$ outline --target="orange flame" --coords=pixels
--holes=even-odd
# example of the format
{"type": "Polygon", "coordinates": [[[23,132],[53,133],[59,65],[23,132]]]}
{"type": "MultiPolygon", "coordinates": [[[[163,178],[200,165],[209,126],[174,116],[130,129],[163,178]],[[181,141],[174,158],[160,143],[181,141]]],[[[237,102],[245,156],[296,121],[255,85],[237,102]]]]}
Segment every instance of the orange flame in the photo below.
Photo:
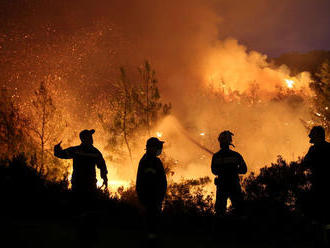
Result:
{"type": "Polygon", "coordinates": [[[295,81],[288,79],[284,79],[284,80],[286,83],[288,88],[292,89],[294,87],[295,83],[295,81]]]}

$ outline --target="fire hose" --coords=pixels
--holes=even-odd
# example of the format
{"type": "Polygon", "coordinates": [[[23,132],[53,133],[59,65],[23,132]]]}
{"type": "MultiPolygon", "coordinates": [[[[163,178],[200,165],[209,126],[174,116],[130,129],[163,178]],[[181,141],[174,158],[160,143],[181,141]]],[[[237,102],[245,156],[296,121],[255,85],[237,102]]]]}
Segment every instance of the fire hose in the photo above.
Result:
{"type": "Polygon", "coordinates": [[[215,153],[213,152],[204,146],[202,145],[197,141],[186,133],[184,131],[183,133],[187,139],[191,140],[190,141],[201,149],[205,151],[211,155],[212,155],[215,153]]]}
{"type": "Polygon", "coordinates": [[[201,144],[187,133],[184,128],[180,125],[180,124],[176,119],[176,123],[175,121],[176,126],[185,137],[191,142],[201,149],[207,152],[208,154],[212,155],[215,153],[213,152],[206,147],[201,144]]]}

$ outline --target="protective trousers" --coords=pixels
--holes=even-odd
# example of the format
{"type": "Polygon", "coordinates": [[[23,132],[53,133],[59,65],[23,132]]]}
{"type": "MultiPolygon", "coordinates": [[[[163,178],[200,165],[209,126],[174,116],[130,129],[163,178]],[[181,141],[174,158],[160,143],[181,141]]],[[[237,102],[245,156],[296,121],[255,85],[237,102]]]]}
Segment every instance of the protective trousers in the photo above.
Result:
{"type": "Polygon", "coordinates": [[[225,214],[226,212],[227,207],[227,203],[228,197],[231,201],[232,207],[233,208],[233,212],[237,214],[241,214],[242,210],[243,199],[243,195],[239,183],[238,185],[222,186],[221,185],[217,186],[216,199],[215,207],[216,215],[221,216],[225,214]]]}
{"type": "Polygon", "coordinates": [[[157,235],[159,232],[160,225],[161,207],[161,202],[149,202],[146,204],[144,204],[145,209],[146,213],[146,226],[148,234],[152,234],[157,235]]]}

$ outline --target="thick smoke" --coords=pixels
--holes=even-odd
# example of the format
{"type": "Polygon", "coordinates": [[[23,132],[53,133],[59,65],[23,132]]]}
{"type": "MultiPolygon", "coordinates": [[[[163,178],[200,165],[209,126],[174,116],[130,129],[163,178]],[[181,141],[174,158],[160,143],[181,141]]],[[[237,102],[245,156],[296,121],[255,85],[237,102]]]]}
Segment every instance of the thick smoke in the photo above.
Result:
{"type": "MultiPolygon", "coordinates": [[[[0,76],[3,83],[13,87],[17,87],[23,99],[27,99],[33,87],[46,78],[57,78],[49,83],[57,93],[56,102],[69,118],[69,132],[77,134],[82,128],[96,128],[95,145],[105,146],[106,138],[97,122],[97,112],[102,112],[103,101],[111,101],[112,83],[118,79],[118,66],[124,66],[132,71],[147,58],[156,70],[163,101],[171,101],[173,105],[172,116],[165,119],[152,132],[161,131],[166,142],[165,151],[170,156],[177,160],[176,177],[193,177],[210,175],[210,157],[193,144],[179,129],[183,129],[190,135],[213,151],[218,150],[217,135],[222,129],[230,129],[235,133],[234,140],[238,150],[246,158],[249,168],[254,170],[275,161],[278,154],[288,159],[295,159],[305,153],[308,146],[306,131],[301,120],[309,120],[309,74],[291,75],[287,67],[274,68],[265,55],[249,50],[234,38],[219,40],[222,28],[223,19],[214,10],[215,2],[200,0],[165,1],[160,0],[102,1],[62,1],[16,1],[4,5],[3,31],[0,39],[1,63],[5,65],[0,76]],[[289,89],[286,80],[293,80],[293,86],[289,89]]],[[[130,180],[134,180],[137,161],[144,151],[144,143],[134,151],[135,169],[122,165],[110,168],[110,176],[130,180]]],[[[71,144],[79,141],[68,134],[71,144]]]]}

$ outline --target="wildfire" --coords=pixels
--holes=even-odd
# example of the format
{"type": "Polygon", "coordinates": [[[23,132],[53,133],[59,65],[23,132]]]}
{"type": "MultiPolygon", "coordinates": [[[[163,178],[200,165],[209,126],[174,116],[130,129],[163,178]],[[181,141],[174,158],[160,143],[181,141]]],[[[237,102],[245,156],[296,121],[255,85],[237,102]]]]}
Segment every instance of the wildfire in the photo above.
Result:
{"type": "Polygon", "coordinates": [[[295,83],[293,80],[288,79],[284,79],[288,87],[288,88],[292,89],[295,83]]]}
{"type": "Polygon", "coordinates": [[[110,180],[109,183],[109,187],[113,188],[117,188],[122,187],[127,188],[131,185],[130,184],[128,181],[120,180],[110,180]]]}
{"type": "MultiPolygon", "coordinates": [[[[118,189],[120,187],[128,188],[130,185],[131,184],[127,181],[121,180],[111,180],[108,182],[108,186],[112,189],[118,189]]],[[[97,187],[101,187],[103,185],[103,181],[102,179],[98,179],[97,182],[97,187]]]]}
{"type": "Polygon", "coordinates": [[[163,134],[162,132],[156,132],[157,137],[160,138],[164,135],[163,134]]]}
{"type": "Polygon", "coordinates": [[[101,187],[103,184],[104,183],[100,180],[97,180],[97,187],[101,187]]]}

